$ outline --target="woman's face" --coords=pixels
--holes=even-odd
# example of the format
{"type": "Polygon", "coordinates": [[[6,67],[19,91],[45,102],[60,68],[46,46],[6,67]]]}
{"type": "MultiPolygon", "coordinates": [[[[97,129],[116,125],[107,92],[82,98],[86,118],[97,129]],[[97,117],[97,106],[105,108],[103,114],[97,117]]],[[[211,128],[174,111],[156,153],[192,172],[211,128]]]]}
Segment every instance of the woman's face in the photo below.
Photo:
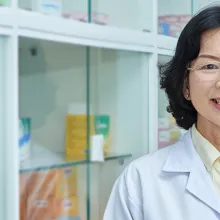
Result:
{"type": "Polygon", "coordinates": [[[198,122],[203,128],[203,126],[211,128],[216,127],[220,129],[220,29],[216,29],[207,32],[203,34],[201,41],[200,51],[199,55],[191,64],[191,68],[189,76],[188,87],[185,91],[185,97],[190,100],[198,113],[197,124],[198,127],[198,122]],[[189,97],[186,96],[189,95],[189,97]]]}

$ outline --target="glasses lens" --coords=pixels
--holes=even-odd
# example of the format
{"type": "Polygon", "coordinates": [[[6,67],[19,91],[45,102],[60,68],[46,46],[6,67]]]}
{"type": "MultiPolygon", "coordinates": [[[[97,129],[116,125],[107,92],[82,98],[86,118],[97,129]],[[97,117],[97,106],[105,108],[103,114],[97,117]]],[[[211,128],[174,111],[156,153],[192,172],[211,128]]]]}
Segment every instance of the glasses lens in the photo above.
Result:
{"type": "Polygon", "coordinates": [[[220,69],[220,63],[212,63],[208,62],[210,63],[204,63],[200,65],[195,66],[195,73],[197,77],[201,80],[206,81],[213,81],[217,79],[219,75],[220,69]]]}

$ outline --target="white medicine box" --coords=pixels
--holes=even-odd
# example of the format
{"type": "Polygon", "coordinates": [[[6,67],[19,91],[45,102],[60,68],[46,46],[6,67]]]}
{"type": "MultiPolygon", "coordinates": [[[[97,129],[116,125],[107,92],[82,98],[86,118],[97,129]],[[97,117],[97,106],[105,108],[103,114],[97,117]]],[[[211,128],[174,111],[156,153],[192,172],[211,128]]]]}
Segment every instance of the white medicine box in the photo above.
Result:
{"type": "Polygon", "coordinates": [[[61,16],[62,12],[62,1],[60,0],[32,0],[32,10],[35,11],[45,14],[60,16],[61,16]]]}

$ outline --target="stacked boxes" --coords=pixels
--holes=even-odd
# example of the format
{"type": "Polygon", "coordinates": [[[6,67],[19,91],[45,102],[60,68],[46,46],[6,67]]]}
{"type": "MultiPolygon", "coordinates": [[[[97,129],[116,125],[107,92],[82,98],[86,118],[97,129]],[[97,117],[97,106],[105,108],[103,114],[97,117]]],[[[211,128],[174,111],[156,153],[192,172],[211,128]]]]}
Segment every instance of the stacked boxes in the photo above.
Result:
{"type": "Polygon", "coordinates": [[[27,219],[31,220],[54,219],[55,217],[53,205],[54,205],[54,196],[56,180],[56,170],[51,170],[49,171],[33,172],[29,180],[28,184],[28,188],[27,209],[27,219]]]}
{"type": "Polygon", "coordinates": [[[57,220],[61,216],[79,216],[78,209],[77,184],[77,167],[69,167],[67,168],[62,168],[46,171],[34,172],[29,174],[25,173],[20,174],[20,220],[57,220]]]}
{"type": "Polygon", "coordinates": [[[169,36],[176,37],[178,38],[181,32],[185,26],[191,18],[191,15],[166,15],[164,16],[159,16],[159,34],[161,34],[169,36]]]}
{"type": "MultiPolygon", "coordinates": [[[[87,157],[87,116],[85,115],[67,115],[66,118],[66,160],[85,160],[87,157]]],[[[100,115],[96,116],[92,115],[94,116],[89,116],[90,122],[90,137],[97,134],[102,135],[103,135],[104,139],[104,154],[107,155],[110,150],[110,117],[106,115],[100,115]]]]}
{"type": "Polygon", "coordinates": [[[77,187],[77,168],[75,167],[69,167],[67,168],[58,169],[57,172],[57,176],[56,191],[55,196],[56,194],[55,204],[56,216],[77,216],[78,214],[78,208],[77,187]]]}

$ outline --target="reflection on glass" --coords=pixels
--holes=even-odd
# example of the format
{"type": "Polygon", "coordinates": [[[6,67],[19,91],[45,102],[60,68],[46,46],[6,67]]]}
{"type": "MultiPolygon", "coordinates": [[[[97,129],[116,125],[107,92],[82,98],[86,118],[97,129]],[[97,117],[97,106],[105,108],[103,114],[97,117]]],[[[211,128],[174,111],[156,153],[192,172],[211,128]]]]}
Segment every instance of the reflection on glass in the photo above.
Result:
{"type": "Polygon", "coordinates": [[[19,7],[26,10],[38,12],[46,15],[62,17],[65,18],[79,21],[84,22],[88,22],[88,0],[37,0],[19,0],[19,7]]]}
{"type": "MultiPolygon", "coordinates": [[[[182,135],[183,135],[184,131],[177,126],[174,118],[171,114],[167,112],[168,100],[166,95],[164,91],[160,89],[158,91],[158,146],[159,148],[167,146],[174,143],[179,140],[182,135]]],[[[171,57],[165,56],[160,55],[158,61],[159,59],[159,64],[163,64],[167,62],[171,59],[171,57]]]]}
{"type": "Polygon", "coordinates": [[[148,19],[153,17],[152,10],[152,1],[150,0],[141,0],[137,2],[132,0],[119,0],[121,1],[114,0],[108,1],[110,0],[91,0],[92,4],[92,15],[91,13],[92,22],[97,24],[114,26],[119,27],[139,30],[148,32],[151,31],[152,24],[151,23],[152,19],[148,19]]]}
{"type": "Polygon", "coordinates": [[[111,1],[107,0],[47,0],[19,0],[19,6],[23,9],[33,11],[52,16],[56,16],[78,21],[83,22],[91,22],[100,25],[107,25],[125,28],[134,29],[147,32],[151,31],[152,27],[152,19],[148,19],[153,16],[152,7],[152,0],[139,0],[138,2],[131,0],[123,0],[119,1],[115,0],[111,1]],[[88,14],[91,10],[91,15],[88,14]],[[91,1],[91,4],[88,2],[91,1]],[[91,6],[91,8],[88,7],[91,6]]]}
{"type": "MultiPolygon", "coordinates": [[[[143,120],[143,116],[147,114],[148,107],[144,105],[144,99],[148,97],[143,92],[143,86],[148,86],[148,82],[144,80],[144,75],[148,75],[148,54],[115,50],[90,48],[90,83],[90,105],[91,115],[96,116],[98,133],[93,138],[101,139],[103,142],[104,154],[107,156],[113,154],[119,155],[128,154],[132,154],[133,159],[141,156],[145,153],[144,148],[147,149],[147,144],[144,140],[149,131],[143,129],[148,122],[143,120]]],[[[115,160],[117,161],[107,162],[99,168],[94,165],[91,168],[91,201],[92,219],[102,219],[105,207],[114,182],[122,170],[129,160],[115,160]],[[96,191],[99,195],[97,198],[96,191]]],[[[97,149],[97,145],[91,144],[91,156],[97,149]]]]}
{"type": "MultiPolygon", "coordinates": [[[[86,207],[87,189],[86,191],[87,182],[86,143],[78,149],[73,143],[71,146],[76,148],[75,152],[78,158],[70,164],[66,164],[67,158],[65,154],[66,150],[67,142],[66,138],[69,131],[67,125],[67,119],[69,114],[81,114],[86,115],[86,51],[84,47],[74,46],[63,44],[37,40],[20,38],[19,60],[19,117],[20,115],[19,134],[20,164],[20,209],[21,219],[37,220],[40,219],[63,219],[67,218],[78,219],[87,219],[87,211],[86,207]],[[84,158],[83,162],[79,161],[84,158]]],[[[80,128],[80,124],[74,124],[80,128]]]]}
{"type": "Polygon", "coordinates": [[[104,147],[106,155],[110,153],[120,154],[129,153],[136,157],[141,156],[143,148],[143,137],[144,133],[141,130],[143,123],[142,117],[144,113],[142,85],[143,75],[148,73],[148,65],[145,64],[148,62],[148,55],[141,53],[121,51],[106,49],[100,49],[92,48],[91,51],[90,75],[91,73],[90,104],[91,114],[94,115],[95,119],[97,134],[104,137],[104,147]]]}
{"type": "Polygon", "coordinates": [[[158,3],[158,33],[164,35],[178,38],[182,30],[191,17],[193,8],[193,0],[178,1],[174,0],[170,0],[166,1],[162,0],[159,0],[158,3]]]}

